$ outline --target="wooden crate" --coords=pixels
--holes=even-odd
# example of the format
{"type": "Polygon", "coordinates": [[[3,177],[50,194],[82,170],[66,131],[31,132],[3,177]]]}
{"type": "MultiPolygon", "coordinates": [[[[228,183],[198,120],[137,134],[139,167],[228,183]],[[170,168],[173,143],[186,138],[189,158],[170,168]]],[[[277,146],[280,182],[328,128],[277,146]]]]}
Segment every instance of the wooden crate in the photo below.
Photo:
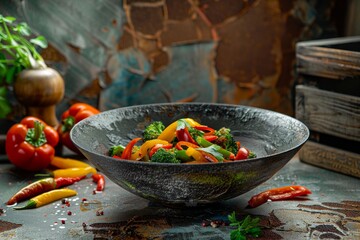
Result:
{"type": "Polygon", "coordinates": [[[303,122],[309,127],[311,134],[310,139],[300,151],[299,156],[302,161],[325,168],[360,178],[360,37],[348,37],[346,38],[341,38],[301,42],[297,44],[296,52],[297,66],[297,85],[295,89],[296,94],[295,103],[295,117],[303,122]]]}

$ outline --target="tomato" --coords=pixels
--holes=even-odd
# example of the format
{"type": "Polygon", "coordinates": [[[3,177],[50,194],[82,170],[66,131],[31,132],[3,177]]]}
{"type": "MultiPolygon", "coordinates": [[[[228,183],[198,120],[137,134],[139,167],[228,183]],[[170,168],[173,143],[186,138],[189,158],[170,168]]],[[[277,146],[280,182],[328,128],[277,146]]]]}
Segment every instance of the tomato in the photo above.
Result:
{"type": "Polygon", "coordinates": [[[249,154],[249,150],[244,147],[240,147],[236,155],[234,160],[243,160],[248,158],[249,154]]]}

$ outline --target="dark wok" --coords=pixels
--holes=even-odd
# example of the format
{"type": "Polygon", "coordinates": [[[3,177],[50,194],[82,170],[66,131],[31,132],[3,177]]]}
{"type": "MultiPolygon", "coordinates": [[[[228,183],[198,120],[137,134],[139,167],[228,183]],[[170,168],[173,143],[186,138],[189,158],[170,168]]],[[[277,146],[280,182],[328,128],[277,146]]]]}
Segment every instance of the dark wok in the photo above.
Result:
{"type": "Polygon", "coordinates": [[[240,195],[250,190],[269,179],[287,163],[296,153],[309,137],[309,130],[303,123],[286,115],[262,109],[236,105],[197,103],[182,104],[157,104],[126,107],[107,111],[83,120],[74,127],[71,132],[71,138],[87,159],[109,178],[123,188],[141,197],[157,202],[169,204],[179,204],[194,205],[214,202],[229,199],[240,195]],[[193,165],[185,164],[165,164],[117,160],[107,156],[108,149],[114,145],[121,144],[126,145],[130,139],[141,136],[142,131],[146,125],[155,120],[163,121],[166,126],[179,118],[190,117],[205,125],[218,129],[222,127],[230,128],[236,139],[240,140],[241,144],[256,153],[258,157],[250,160],[225,163],[215,163],[193,165]]]}

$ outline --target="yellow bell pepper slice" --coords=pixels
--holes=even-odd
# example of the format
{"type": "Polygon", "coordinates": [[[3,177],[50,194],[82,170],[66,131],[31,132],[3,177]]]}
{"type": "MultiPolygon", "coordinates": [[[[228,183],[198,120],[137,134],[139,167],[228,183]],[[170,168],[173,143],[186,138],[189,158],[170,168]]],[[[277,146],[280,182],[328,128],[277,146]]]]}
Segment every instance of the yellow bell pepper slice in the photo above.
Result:
{"type": "MultiPolygon", "coordinates": [[[[170,142],[174,139],[176,135],[177,121],[176,121],[172,123],[167,127],[166,127],[163,131],[158,137],[158,139],[165,140],[169,142],[170,142]]],[[[184,120],[192,127],[201,125],[201,124],[190,118],[186,118],[182,119],[184,120]]]]}
{"type": "Polygon", "coordinates": [[[151,139],[153,140],[149,140],[144,143],[140,146],[140,151],[139,149],[141,156],[142,157],[143,157],[147,155],[149,150],[157,144],[161,144],[165,145],[170,143],[169,142],[164,140],[158,139],[151,139]]]}
{"type": "Polygon", "coordinates": [[[188,147],[185,153],[189,156],[194,158],[196,160],[194,161],[202,162],[206,162],[206,160],[204,156],[198,151],[192,147],[188,147]]]}

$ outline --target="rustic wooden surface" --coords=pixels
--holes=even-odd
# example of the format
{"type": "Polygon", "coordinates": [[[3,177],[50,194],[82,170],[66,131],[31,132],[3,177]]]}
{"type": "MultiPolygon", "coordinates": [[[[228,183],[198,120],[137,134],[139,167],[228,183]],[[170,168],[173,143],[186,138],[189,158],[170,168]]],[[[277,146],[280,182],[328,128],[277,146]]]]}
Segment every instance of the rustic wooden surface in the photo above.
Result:
{"type": "Polygon", "coordinates": [[[322,40],[308,41],[298,43],[296,47],[297,72],[300,74],[304,74],[328,78],[331,79],[343,79],[347,77],[360,76],[360,35],[355,37],[338,38],[322,40]]]}
{"type": "Polygon", "coordinates": [[[298,85],[296,88],[296,118],[303,122],[312,130],[347,139],[360,142],[360,98],[353,96],[326,91],[303,85],[298,85]]]}
{"type": "Polygon", "coordinates": [[[261,221],[262,234],[259,240],[292,239],[346,239],[351,240],[360,238],[360,212],[359,189],[360,179],[340,174],[300,162],[297,156],[269,180],[251,191],[236,198],[204,207],[188,208],[171,208],[151,203],[124,190],[106,178],[106,187],[104,192],[93,195],[94,184],[89,177],[70,187],[78,192],[77,196],[71,198],[68,206],[59,201],[36,209],[17,211],[3,204],[11,195],[34,179],[31,175],[22,175],[12,166],[6,163],[0,164],[0,206],[4,211],[0,216],[0,239],[120,239],[156,239],[189,240],[230,239],[231,226],[207,227],[202,227],[202,223],[205,219],[220,220],[227,220],[227,215],[234,211],[242,218],[247,215],[260,217],[261,221]],[[274,202],[269,202],[253,209],[247,208],[247,202],[253,195],[270,188],[296,184],[311,188],[312,194],[305,198],[294,200],[274,202]],[[86,198],[87,202],[83,203],[82,198],[86,198]],[[96,213],[103,210],[103,215],[96,213]]]}
{"type": "Polygon", "coordinates": [[[301,161],[315,165],[324,168],[356,177],[360,178],[360,154],[355,153],[317,143],[312,141],[308,141],[302,148],[299,153],[299,157],[301,161]]]}

